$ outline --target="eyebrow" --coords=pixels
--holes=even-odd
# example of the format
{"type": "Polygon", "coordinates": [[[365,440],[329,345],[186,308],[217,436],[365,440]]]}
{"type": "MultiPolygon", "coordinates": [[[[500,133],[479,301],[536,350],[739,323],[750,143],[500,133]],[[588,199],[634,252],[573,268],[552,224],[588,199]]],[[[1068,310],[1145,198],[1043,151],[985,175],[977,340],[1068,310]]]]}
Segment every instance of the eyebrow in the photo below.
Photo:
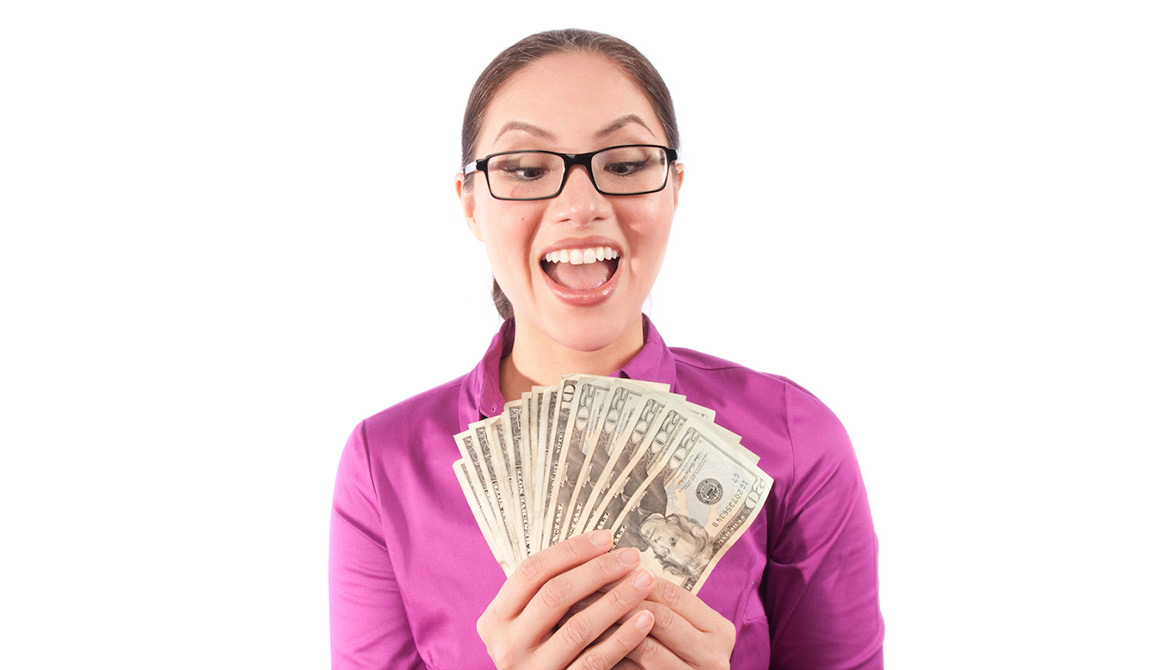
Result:
{"type": "Polygon", "coordinates": [[[632,123],[640,125],[650,132],[653,132],[647,124],[636,114],[629,114],[619,118],[596,134],[594,137],[601,138],[614,132],[632,123]]]}
{"type": "MultiPolygon", "coordinates": [[[[555,138],[551,133],[531,123],[520,121],[510,121],[503,126],[497,135],[496,140],[509,132],[522,131],[546,140],[554,140],[555,138]]],[[[619,118],[595,134],[599,139],[611,134],[632,123],[640,125],[648,131],[653,132],[648,125],[637,114],[629,114],[619,118]]]]}
{"type": "Polygon", "coordinates": [[[498,134],[496,140],[511,131],[523,131],[543,139],[552,140],[554,139],[553,135],[547,131],[530,123],[519,121],[510,121],[504,125],[498,134]]]}

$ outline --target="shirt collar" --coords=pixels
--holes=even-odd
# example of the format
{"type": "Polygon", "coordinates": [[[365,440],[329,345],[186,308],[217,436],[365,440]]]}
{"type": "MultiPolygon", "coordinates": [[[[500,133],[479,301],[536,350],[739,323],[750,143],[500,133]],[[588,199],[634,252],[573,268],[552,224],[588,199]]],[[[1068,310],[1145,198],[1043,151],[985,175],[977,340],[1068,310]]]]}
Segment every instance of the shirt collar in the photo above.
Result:
{"type": "Polygon", "coordinates": [[[627,378],[668,384],[674,390],[676,378],[676,369],[673,355],[654,326],[646,315],[642,315],[644,342],[643,348],[624,366],[611,375],[627,378]]]}
{"type": "MultiPolygon", "coordinates": [[[[461,425],[465,426],[486,417],[496,416],[503,412],[504,400],[500,389],[499,372],[501,360],[511,353],[515,331],[514,321],[510,319],[504,321],[480,362],[464,380],[459,411],[461,425]]],[[[674,391],[676,372],[673,355],[647,316],[642,315],[644,343],[642,349],[626,364],[610,375],[668,384],[674,391]]]]}
{"type": "Polygon", "coordinates": [[[497,416],[503,412],[504,402],[500,388],[499,375],[500,361],[512,351],[515,329],[513,319],[506,319],[491,341],[487,350],[479,363],[465,378],[460,400],[459,413],[460,426],[466,426],[487,417],[497,416]]]}

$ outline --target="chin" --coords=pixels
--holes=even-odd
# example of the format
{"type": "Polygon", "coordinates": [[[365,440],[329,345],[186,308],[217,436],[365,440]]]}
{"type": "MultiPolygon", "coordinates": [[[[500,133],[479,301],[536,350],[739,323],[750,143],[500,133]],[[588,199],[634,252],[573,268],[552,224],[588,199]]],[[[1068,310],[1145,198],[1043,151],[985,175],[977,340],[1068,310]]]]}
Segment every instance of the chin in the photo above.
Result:
{"type": "Polygon", "coordinates": [[[599,309],[595,314],[576,318],[558,319],[545,330],[545,335],[568,349],[585,353],[601,351],[620,341],[634,321],[638,324],[639,335],[641,331],[641,311],[632,316],[626,315],[619,316],[599,309]]]}

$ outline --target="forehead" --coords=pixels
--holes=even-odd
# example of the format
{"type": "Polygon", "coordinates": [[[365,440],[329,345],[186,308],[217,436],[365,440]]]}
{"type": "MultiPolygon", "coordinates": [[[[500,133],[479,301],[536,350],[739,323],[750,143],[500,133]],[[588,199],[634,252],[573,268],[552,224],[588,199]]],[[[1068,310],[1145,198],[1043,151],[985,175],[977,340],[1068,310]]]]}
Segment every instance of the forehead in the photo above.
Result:
{"type": "MultiPolygon", "coordinates": [[[[502,85],[486,108],[479,147],[492,147],[501,129],[517,122],[534,126],[548,132],[555,142],[575,144],[611,125],[617,120],[634,114],[649,127],[638,125],[631,132],[642,131],[646,136],[639,140],[665,144],[666,136],[652,104],[642,87],[619,66],[607,57],[600,54],[587,52],[568,52],[546,56],[516,72],[502,85]]],[[[573,146],[568,148],[578,151],[595,148],[590,146],[573,146]]]]}
{"type": "Polygon", "coordinates": [[[668,520],[658,517],[650,517],[643,522],[644,528],[649,532],[654,532],[656,535],[661,532],[669,528],[670,524],[668,520]]]}

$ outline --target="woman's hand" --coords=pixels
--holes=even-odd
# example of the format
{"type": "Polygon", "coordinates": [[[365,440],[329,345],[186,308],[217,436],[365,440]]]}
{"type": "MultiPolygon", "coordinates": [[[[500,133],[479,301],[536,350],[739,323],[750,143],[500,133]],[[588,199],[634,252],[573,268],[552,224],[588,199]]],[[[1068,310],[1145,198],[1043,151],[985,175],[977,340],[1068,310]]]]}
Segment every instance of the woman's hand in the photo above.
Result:
{"type": "MultiPolygon", "coordinates": [[[[697,597],[674,584],[660,578],[655,580],[655,587],[639,608],[654,613],[654,624],[651,633],[629,653],[619,668],[641,668],[645,670],[684,668],[728,669],[736,634],[735,626],[697,597]]],[[[633,612],[629,617],[636,616],[639,612],[633,612]]]]}
{"type": "Polygon", "coordinates": [[[497,668],[612,668],[645,641],[654,623],[654,611],[648,607],[642,612],[635,611],[654,587],[655,581],[648,571],[642,570],[630,575],[639,562],[638,551],[631,549],[606,554],[613,544],[610,531],[595,531],[559,543],[526,559],[508,579],[478,621],[477,630],[497,668]],[[573,606],[611,583],[615,585],[604,595],[562,620],[573,606]]]}

